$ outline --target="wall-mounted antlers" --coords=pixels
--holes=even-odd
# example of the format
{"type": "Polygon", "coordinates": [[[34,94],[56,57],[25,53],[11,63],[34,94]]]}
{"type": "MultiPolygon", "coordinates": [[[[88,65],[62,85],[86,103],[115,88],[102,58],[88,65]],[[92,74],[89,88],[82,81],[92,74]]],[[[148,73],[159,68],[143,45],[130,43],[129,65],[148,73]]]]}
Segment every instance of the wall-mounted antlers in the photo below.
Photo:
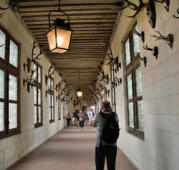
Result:
{"type": "Polygon", "coordinates": [[[37,43],[34,39],[32,50],[32,60],[33,62],[37,60],[39,60],[39,57],[42,53],[40,49],[40,51],[37,55],[37,53],[35,53],[35,51],[38,47],[37,43]]]}
{"type": "Polygon", "coordinates": [[[166,36],[164,36],[158,31],[155,32],[159,34],[157,35],[151,35],[157,39],[155,40],[163,40],[167,42],[170,48],[173,48],[174,38],[173,34],[171,34],[171,33],[166,36]]]}
{"type": "MultiPolygon", "coordinates": [[[[15,4],[14,0],[9,0],[9,6],[7,7],[1,7],[0,5],[0,10],[4,11],[10,8],[11,8],[16,11],[17,11],[17,6],[15,4]]],[[[0,17],[2,17],[4,13],[2,13],[1,12],[0,17]]]]}
{"type": "Polygon", "coordinates": [[[144,44],[145,41],[145,32],[143,31],[142,30],[140,34],[136,29],[135,29],[133,33],[139,36],[144,44]]]}
{"type": "Polygon", "coordinates": [[[29,74],[30,72],[31,66],[31,62],[30,58],[27,58],[27,63],[24,63],[23,65],[24,69],[25,72],[26,68],[27,66],[27,70],[29,74]]]}
{"type": "Polygon", "coordinates": [[[170,0],[155,0],[155,2],[158,2],[164,4],[164,8],[165,8],[167,12],[169,12],[170,2],[170,0]]]}
{"type": "Polygon", "coordinates": [[[54,73],[56,69],[56,64],[54,63],[52,63],[48,70],[48,75],[45,75],[45,80],[46,86],[48,82],[48,78],[50,78],[54,73]]]}
{"type": "Polygon", "coordinates": [[[111,83],[116,86],[116,87],[121,84],[122,84],[122,78],[120,78],[114,77],[114,82],[111,83]]]}
{"type": "Polygon", "coordinates": [[[24,86],[27,85],[27,91],[30,92],[30,87],[34,86],[35,85],[35,81],[36,81],[38,76],[37,74],[35,78],[33,78],[33,76],[35,71],[33,69],[31,72],[30,78],[24,79],[23,80],[23,84],[24,86]]]}
{"type": "Polygon", "coordinates": [[[142,57],[144,58],[140,57],[140,60],[142,60],[144,64],[144,67],[148,66],[147,65],[147,57],[142,57]]]}
{"type": "Polygon", "coordinates": [[[98,68],[97,74],[100,75],[101,75],[100,80],[98,81],[103,81],[104,77],[104,71],[102,67],[103,63],[104,62],[101,62],[98,68]]]}
{"type": "Polygon", "coordinates": [[[115,69],[115,73],[119,71],[119,67],[121,70],[122,65],[120,61],[119,63],[119,58],[118,55],[115,59],[115,64],[116,68],[115,69]]]}
{"type": "Polygon", "coordinates": [[[178,7],[177,12],[178,16],[174,15],[173,16],[174,18],[179,19],[179,9],[178,7]]]}
{"type": "MultiPolygon", "coordinates": [[[[127,17],[132,18],[136,17],[137,14],[145,8],[147,9],[147,14],[149,21],[150,25],[151,23],[152,28],[155,28],[156,22],[156,15],[155,0],[149,0],[149,2],[148,3],[144,3],[143,0],[137,0],[139,1],[139,5],[137,5],[128,0],[123,0],[125,1],[118,2],[116,5],[118,10],[122,10],[128,7],[133,10],[135,11],[134,15],[130,16],[127,17]]],[[[168,0],[163,0],[166,1],[168,0]]]]}
{"type": "Polygon", "coordinates": [[[105,55],[106,57],[105,64],[108,65],[114,64],[115,60],[113,57],[113,55],[111,47],[109,43],[108,42],[107,46],[109,45],[108,49],[107,47],[106,49],[105,55]]]}
{"type": "Polygon", "coordinates": [[[158,59],[158,57],[159,51],[157,46],[153,47],[155,48],[149,48],[147,45],[143,47],[144,49],[149,51],[153,51],[153,56],[157,57],[155,58],[158,59]]]}

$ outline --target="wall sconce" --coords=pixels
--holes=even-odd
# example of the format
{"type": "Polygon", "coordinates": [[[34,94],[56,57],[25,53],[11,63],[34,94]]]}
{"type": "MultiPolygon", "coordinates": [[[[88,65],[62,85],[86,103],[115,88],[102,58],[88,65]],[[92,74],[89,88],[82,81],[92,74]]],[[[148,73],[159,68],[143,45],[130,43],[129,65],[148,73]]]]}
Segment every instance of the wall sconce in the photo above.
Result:
{"type": "Polygon", "coordinates": [[[179,19],[179,9],[178,7],[177,12],[178,16],[174,15],[173,16],[174,18],[179,19]]]}
{"type": "Polygon", "coordinates": [[[47,34],[47,36],[49,44],[50,52],[57,53],[63,53],[69,50],[70,43],[72,31],[70,27],[70,22],[69,15],[68,15],[60,9],[60,0],[59,1],[59,6],[58,10],[54,10],[50,11],[48,16],[49,26],[49,30],[47,34]],[[64,19],[56,18],[53,25],[49,24],[51,23],[50,19],[51,17],[51,13],[53,12],[57,12],[61,13],[68,18],[68,24],[67,22],[66,24],[64,19]]]}
{"type": "MultiPolygon", "coordinates": [[[[157,46],[156,46],[152,49],[153,48],[149,48],[147,45],[143,47],[144,49],[149,51],[153,51],[153,56],[157,57],[155,58],[158,59],[158,57],[159,51],[157,46]]],[[[144,63],[144,65],[145,65],[145,64],[144,63]]]]}
{"type": "Polygon", "coordinates": [[[155,32],[159,34],[157,35],[151,35],[157,39],[155,40],[163,40],[167,42],[170,48],[173,48],[174,38],[173,34],[171,34],[171,33],[166,36],[164,36],[158,31],[155,32]]]}
{"type": "Polygon", "coordinates": [[[135,29],[133,33],[139,36],[144,44],[145,41],[145,32],[143,31],[142,30],[140,34],[136,29],[135,29]]]}

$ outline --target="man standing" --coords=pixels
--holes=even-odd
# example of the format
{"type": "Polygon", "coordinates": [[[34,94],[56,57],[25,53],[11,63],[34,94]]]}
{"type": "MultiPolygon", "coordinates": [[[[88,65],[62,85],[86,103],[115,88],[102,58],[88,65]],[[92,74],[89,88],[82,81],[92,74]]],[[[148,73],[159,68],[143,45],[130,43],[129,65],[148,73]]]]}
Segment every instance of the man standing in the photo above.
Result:
{"type": "Polygon", "coordinates": [[[95,156],[96,170],[104,170],[104,167],[105,159],[106,157],[108,170],[115,170],[116,159],[117,151],[117,139],[119,135],[119,129],[118,122],[118,118],[116,113],[112,112],[110,104],[110,102],[106,100],[102,103],[102,106],[101,111],[97,114],[96,115],[94,122],[94,126],[95,126],[97,130],[96,135],[96,143],[95,156]]]}

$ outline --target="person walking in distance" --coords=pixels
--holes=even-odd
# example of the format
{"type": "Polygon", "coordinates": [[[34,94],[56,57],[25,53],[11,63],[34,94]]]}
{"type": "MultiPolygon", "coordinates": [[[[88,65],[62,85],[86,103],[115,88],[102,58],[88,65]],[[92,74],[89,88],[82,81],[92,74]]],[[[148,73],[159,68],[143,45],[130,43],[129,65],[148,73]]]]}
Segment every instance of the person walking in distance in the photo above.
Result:
{"type": "Polygon", "coordinates": [[[66,115],[67,124],[68,128],[70,126],[71,116],[70,112],[69,111],[66,115]]]}
{"type": "Polygon", "coordinates": [[[102,103],[102,107],[100,112],[96,114],[93,125],[97,129],[96,134],[96,141],[95,156],[96,170],[104,170],[105,158],[106,158],[108,170],[115,170],[116,159],[117,151],[117,141],[119,134],[118,116],[117,115],[114,111],[113,113],[109,101],[106,100],[102,103]]]}
{"type": "Polygon", "coordinates": [[[82,110],[80,110],[79,117],[79,122],[81,129],[81,133],[84,132],[84,127],[85,115],[82,110]]]}

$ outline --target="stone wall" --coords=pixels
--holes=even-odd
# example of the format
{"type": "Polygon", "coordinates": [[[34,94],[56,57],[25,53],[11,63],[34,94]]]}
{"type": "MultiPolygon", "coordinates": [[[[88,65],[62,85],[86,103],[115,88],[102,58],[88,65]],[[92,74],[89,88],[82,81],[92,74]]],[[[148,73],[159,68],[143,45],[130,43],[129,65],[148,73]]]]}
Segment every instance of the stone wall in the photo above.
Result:
{"type": "MultiPolygon", "coordinates": [[[[39,64],[42,65],[42,81],[43,109],[43,126],[38,128],[34,128],[34,124],[33,101],[33,89],[31,89],[30,93],[27,92],[26,87],[23,86],[23,78],[27,78],[27,74],[23,68],[23,63],[27,61],[27,57],[31,58],[31,51],[33,42],[33,38],[30,34],[25,28],[19,19],[14,14],[11,10],[5,10],[3,17],[0,18],[0,25],[10,33],[13,38],[21,44],[20,58],[21,62],[20,65],[21,69],[20,76],[21,102],[20,100],[21,106],[21,133],[4,139],[0,139],[0,170],[4,170],[13,164],[45,141],[54,135],[60,130],[64,127],[64,119],[58,120],[58,110],[57,101],[55,100],[55,123],[49,123],[48,102],[47,98],[45,96],[45,91],[47,90],[47,86],[45,84],[45,74],[47,74],[50,63],[43,54],[40,58],[39,64]]],[[[55,71],[55,85],[60,81],[60,78],[55,71]]]]}
{"type": "MultiPolygon", "coordinates": [[[[136,19],[130,19],[125,16],[132,14],[131,10],[127,9],[123,11],[117,22],[116,30],[111,41],[114,57],[119,56],[119,59],[122,63],[122,69],[119,71],[118,76],[123,78],[123,84],[116,88],[116,103],[117,113],[119,117],[121,132],[118,142],[118,145],[121,149],[136,166],[141,170],[178,170],[179,150],[179,93],[178,89],[179,85],[179,50],[178,46],[179,42],[179,20],[173,18],[172,15],[176,12],[179,7],[179,0],[172,0],[169,13],[164,9],[163,5],[156,3],[157,15],[156,29],[152,29],[148,21],[145,10],[144,10],[138,14],[136,19]],[[149,47],[159,46],[159,53],[158,60],[156,60],[152,53],[144,50],[142,42],[140,42],[141,57],[146,56],[148,60],[146,69],[141,61],[143,90],[144,112],[145,139],[142,140],[127,132],[126,113],[127,115],[126,106],[126,93],[123,62],[124,56],[124,52],[122,48],[122,42],[135,22],[136,20],[140,31],[143,30],[146,34],[146,42],[149,47]],[[162,34],[166,35],[173,32],[175,40],[173,48],[171,50],[165,41],[156,41],[151,35],[155,34],[158,29],[162,34]]],[[[105,65],[105,74],[109,73],[109,67],[105,65]]]]}

